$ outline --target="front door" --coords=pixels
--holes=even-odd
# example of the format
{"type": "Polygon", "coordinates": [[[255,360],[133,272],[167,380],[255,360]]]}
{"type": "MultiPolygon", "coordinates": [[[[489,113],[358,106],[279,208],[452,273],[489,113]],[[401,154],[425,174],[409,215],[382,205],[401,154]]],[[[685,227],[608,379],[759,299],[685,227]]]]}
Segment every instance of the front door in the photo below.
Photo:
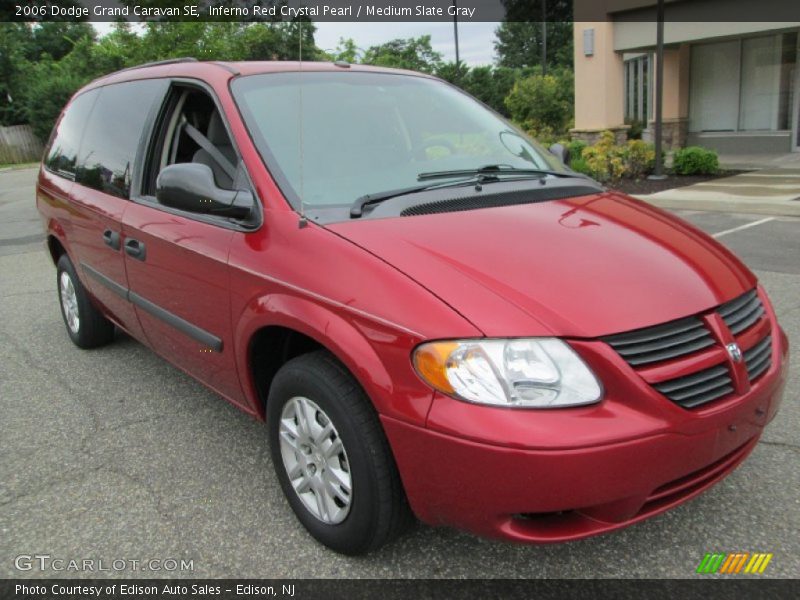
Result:
{"type": "Polygon", "coordinates": [[[233,231],[162,211],[158,208],[136,203],[126,209],[123,224],[125,260],[131,300],[149,341],[154,350],[230,399],[238,402],[241,395],[233,353],[227,259],[233,231]]]}
{"type": "MultiPolygon", "coordinates": [[[[208,158],[184,131],[183,124],[188,123],[207,136],[216,108],[214,102],[206,92],[197,88],[176,87],[171,91],[149,154],[150,162],[144,173],[141,194],[126,210],[123,219],[123,249],[131,300],[151,346],[157,352],[236,404],[244,402],[236,368],[231,326],[228,257],[232,236],[237,233],[228,220],[217,217],[204,217],[160,205],[154,195],[156,178],[161,168],[177,162],[200,162],[208,158]]],[[[218,112],[214,119],[218,128],[221,123],[218,112]]],[[[220,143],[222,131],[216,131],[215,138],[220,143]]]]}

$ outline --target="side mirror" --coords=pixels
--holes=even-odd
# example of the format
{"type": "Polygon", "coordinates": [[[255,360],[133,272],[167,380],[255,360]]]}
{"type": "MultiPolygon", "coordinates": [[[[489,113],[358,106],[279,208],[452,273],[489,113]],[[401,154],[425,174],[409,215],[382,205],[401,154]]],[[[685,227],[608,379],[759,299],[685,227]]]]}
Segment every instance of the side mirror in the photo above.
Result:
{"type": "Polygon", "coordinates": [[[166,167],[159,173],[156,184],[156,198],[163,205],[195,213],[212,214],[241,219],[247,218],[251,214],[254,204],[254,198],[251,192],[226,190],[217,187],[211,168],[206,165],[198,163],[177,163],[166,167]]]}
{"type": "Polygon", "coordinates": [[[569,165],[570,156],[569,155],[569,150],[563,145],[559,143],[555,143],[549,147],[549,152],[555,156],[565,165],[569,165]]]}

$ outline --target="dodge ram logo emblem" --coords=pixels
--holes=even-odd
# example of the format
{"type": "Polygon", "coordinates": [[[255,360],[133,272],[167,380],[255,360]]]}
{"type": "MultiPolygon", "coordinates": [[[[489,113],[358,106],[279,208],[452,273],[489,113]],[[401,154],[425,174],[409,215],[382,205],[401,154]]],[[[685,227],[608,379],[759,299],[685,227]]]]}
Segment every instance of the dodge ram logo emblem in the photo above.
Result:
{"type": "Polygon", "coordinates": [[[743,356],[740,348],[737,343],[731,343],[726,345],[726,349],[731,359],[734,363],[738,363],[742,361],[743,356]]]}

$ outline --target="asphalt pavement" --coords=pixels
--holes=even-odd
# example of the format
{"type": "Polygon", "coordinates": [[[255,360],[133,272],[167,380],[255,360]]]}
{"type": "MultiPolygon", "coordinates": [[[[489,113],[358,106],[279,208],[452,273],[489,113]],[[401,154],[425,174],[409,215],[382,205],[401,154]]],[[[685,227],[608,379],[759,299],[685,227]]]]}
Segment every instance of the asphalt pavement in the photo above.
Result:
{"type": "MultiPolygon", "coordinates": [[[[295,519],[282,496],[268,454],[265,428],[123,334],[112,346],[83,352],[69,342],[58,309],[54,269],[42,243],[43,237],[33,198],[34,169],[0,172],[0,577],[174,576],[197,577],[405,577],[579,577],[691,578],[706,552],[769,552],[775,554],[763,577],[800,577],[800,444],[797,433],[800,422],[800,360],[795,356],[783,406],[750,458],[724,481],[698,498],[663,515],[612,534],[566,544],[534,547],[487,540],[446,528],[417,527],[399,541],[365,558],[348,558],[334,554],[313,541],[295,519]],[[125,570],[100,572],[18,570],[15,557],[38,555],[61,559],[105,561],[127,561],[125,570]],[[161,560],[161,571],[132,570],[131,561],[161,560]],[[192,570],[168,571],[170,559],[191,561],[192,570]]],[[[779,318],[795,348],[800,344],[800,218],[681,211],[679,215],[718,237],[754,270],[770,294],[779,318]]]]}

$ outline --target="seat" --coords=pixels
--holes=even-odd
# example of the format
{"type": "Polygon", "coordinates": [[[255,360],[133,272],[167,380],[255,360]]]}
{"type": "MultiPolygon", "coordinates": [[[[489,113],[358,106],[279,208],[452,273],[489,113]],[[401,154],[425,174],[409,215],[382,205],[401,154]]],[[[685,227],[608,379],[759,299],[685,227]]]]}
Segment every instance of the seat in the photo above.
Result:
{"type": "MultiPolygon", "coordinates": [[[[210,118],[207,130],[205,135],[212,144],[229,160],[231,164],[236,165],[238,161],[235,151],[231,143],[219,113],[215,110],[210,118]]],[[[197,150],[193,156],[192,162],[208,165],[211,169],[217,186],[226,189],[232,189],[233,185],[233,180],[210,154],[202,148],[197,150]]]]}

